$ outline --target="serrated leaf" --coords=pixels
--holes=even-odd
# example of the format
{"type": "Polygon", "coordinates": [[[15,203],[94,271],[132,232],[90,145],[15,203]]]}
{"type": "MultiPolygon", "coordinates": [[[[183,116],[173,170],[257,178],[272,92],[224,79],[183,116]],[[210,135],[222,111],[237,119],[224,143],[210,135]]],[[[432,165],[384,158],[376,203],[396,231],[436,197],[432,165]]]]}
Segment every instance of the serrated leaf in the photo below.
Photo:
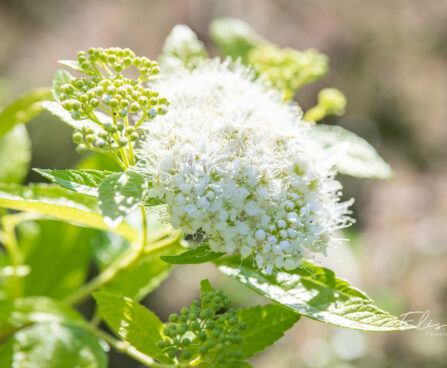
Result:
{"type": "Polygon", "coordinates": [[[140,352],[160,361],[167,364],[174,363],[158,348],[157,344],[162,338],[162,334],[163,324],[155,314],[135,301],[129,298],[106,293],[94,293],[94,297],[97,302],[99,313],[113,332],[122,339],[134,347],[140,352]]]}
{"type": "Polygon", "coordinates": [[[137,239],[138,235],[135,230],[128,225],[124,223],[113,229],[106,225],[103,218],[97,211],[97,204],[95,199],[52,185],[41,184],[25,186],[0,184],[0,207],[23,211],[37,212],[54,218],[60,220],[103,230],[112,231],[131,241],[137,239]]]}
{"type": "Polygon", "coordinates": [[[209,261],[214,260],[224,255],[226,253],[219,253],[211,251],[208,245],[203,245],[196,248],[182,253],[178,255],[165,255],[160,257],[163,261],[172,264],[198,264],[205,263],[209,261]]]}
{"type": "Polygon", "coordinates": [[[70,60],[60,60],[57,62],[72,69],[78,72],[88,75],[94,76],[95,74],[92,72],[88,70],[84,70],[81,66],[78,61],[70,60]]]}
{"type": "Polygon", "coordinates": [[[339,172],[348,175],[365,178],[390,179],[395,175],[390,167],[377,152],[374,147],[365,140],[353,133],[338,126],[333,126],[318,124],[312,127],[311,134],[322,149],[327,150],[336,161],[336,166],[339,172]]]}
{"type": "MultiPolygon", "coordinates": [[[[56,116],[63,122],[69,125],[74,129],[81,130],[85,128],[89,128],[93,130],[96,135],[102,130],[100,126],[96,123],[92,121],[87,119],[81,120],[74,120],[69,112],[62,107],[58,102],[50,101],[44,101],[40,103],[41,106],[52,114],[56,116]]],[[[103,123],[113,121],[110,117],[98,111],[95,111],[95,116],[103,123]]]]}
{"type": "Polygon", "coordinates": [[[100,184],[106,177],[115,173],[110,171],[94,170],[56,170],[34,169],[33,170],[52,182],[61,186],[79,193],[95,197],[98,197],[98,188],[100,184]]]}
{"type": "Polygon", "coordinates": [[[18,239],[24,260],[24,264],[30,268],[30,272],[23,277],[24,295],[43,295],[63,299],[81,287],[86,279],[89,268],[92,251],[91,241],[97,237],[100,232],[94,229],[79,227],[57,221],[47,220],[41,220],[33,222],[26,222],[19,225],[18,230],[18,239]]]}
{"type": "Polygon", "coordinates": [[[248,24],[238,19],[226,17],[218,18],[212,21],[210,25],[210,33],[211,37],[221,54],[225,56],[229,56],[234,59],[241,58],[245,63],[247,60],[248,52],[255,47],[261,44],[263,41],[262,37],[257,34],[248,24]]]}
{"type": "Polygon", "coordinates": [[[17,125],[0,138],[0,182],[7,183],[21,183],[27,174],[31,157],[31,143],[26,128],[22,125],[17,125]]]}
{"type": "Polygon", "coordinates": [[[58,101],[61,94],[61,87],[62,85],[70,83],[70,82],[73,78],[73,76],[67,71],[62,69],[58,69],[56,73],[54,79],[53,77],[52,90],[53,96],[56,101],[58,101]]]}
{"type": "Polygon", "coordinates": [[[309,318],[339,326],[354,329],[368,331],[384,331],[407,330],[415,327],[409,325],[375,306],[372,301],[361,291],[350,286],[348,282],[335,276],[334,272],[326,268],[317,266],[309,262],[303,262],[302,267],[292,271],[273,271],[270,276],[253,267],[253,261],[249,259],[241,261],[240,256],[231,256],[215,261],[221,271],[259,294],[264,296],[277,303],[287,307],[309,318]]]}
{"type": "Polygon", "coordinates": [[[80,327],[67,324],[55,323],[41,323],[21,330],[14,334],[0,349],[0,367],[7,367],[34,368],[65,368],[69,367],[86,368],[107,368],[107,356],[98,338],[80,327]]]}
{"type": "Polygon", "coordinates": [[[0,112],[0,138],[15,126],[17,125],[26,123],[40,114],[43,109],[39,102],[51,99],[52,95],[50,88],[44,87],[30,90],[8,105],[3,108],[0,112]]]}
{"type": "Polygon", "coordinates": [[[106,223],[112,228],[117,226],[122,220],[128,214],[142,202],[146,186],[144,178],[139,173],[129,171],[125,173],[117,173],[107,176],[101,183],[98,189],[99,191],[98,202],[106,223]]]}
{"type": "Polygon", "coordinates": [[[248,328],[239,332],[243,339],[241,344],[236,345],[230,348],[232,350],[240,350],[243,354],[242,359],[247,359],[271,345],[285,334],[283,333],[291,328],[300,318],[299,314],[287,308],[282,307],[278,305],[270,304],[272,305],[258,306],[237,310],[237,316],[240,322],[246,322],[248,328]]]}
{"type": "Polygon", "coordinates": [[[160,59],[160,65],[167,72],[183,67],[191,68],[195,66],[198,60],[205,58],[208,56],[203,42],[199,40],[196,34],[186,25],[176,25],[171,31],[165,41],[160,59]]]}

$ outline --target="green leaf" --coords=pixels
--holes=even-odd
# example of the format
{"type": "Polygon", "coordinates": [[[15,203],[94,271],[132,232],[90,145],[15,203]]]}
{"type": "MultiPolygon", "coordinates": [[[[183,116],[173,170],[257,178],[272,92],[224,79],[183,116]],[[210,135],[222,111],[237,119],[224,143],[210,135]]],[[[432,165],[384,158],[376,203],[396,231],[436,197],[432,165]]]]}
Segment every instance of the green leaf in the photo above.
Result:
{"type": "Polygon", "coordinates": [[[201,287],[201,294],[212,292],[214,292],[214,289],[208,279],[203,279],[205,280],[202,280],[200,285],[201,287]]]}
{"type": "Polygon", "coordinates": [[[114,172],[97,170],[56,170],[34,169],[33,170],[52,182],[60,185],[65,188],[72,190],[79,193],[95,197],[98,197],[98,187],[105,177],[114,174],[114,172]]]}
{"type": "Polygon", "coordinates": [[[243,354],[242,359],[246,359],[265,349],[283,336],[285,331],[292,327],[300,318],[299,314],[287,308],[282,307],[278,305],[270,304],[272,305],[256,306],[251,308],[241,309],[237,311],[237,316],[240,322],[247,322],[247,329],[239,331],[243,339],[241,344],[231,347],[231,350],[240,350],[243,354]]]}
{"type": "Polygon", "coordinates": [[[178,255],[166,255],[159,257],[164,261],[171,264],[198,264],[205,263],[209,261],[214,260],[224,255],[226,253],[219,253],[211,251],[208,245],[203,245],[196,248],[182,253],[178,255]]]}
{"type": "Polygon", "coordinates": [[[48,185],[44,184],[25,186],[0,184],[0,207],[23,211],[37,212],[54,218],[60,220],[99,229],[112,231],[131,241],[135,240],[138,236],[135,230],[128,225],[124,223],[113,229],[107,226],[103,218],[97,211],[97,204],[95,199],[64,189],[54,185],[48,185]]]}
{"type": "Polygon", "coordinates": [[[232,256],[221,259],[216,262],[222,272],[256,292],[309,318],[347,328],[369,331],[383,331],[406,330],[415,327],[409,325],[375,306],[372,301],[363,292],[350,286],[347,281],[337,278],[331,270],[314,265],[309,262],[303,262],[302,267],[292,271],[274,271],[270,276],[253,267],[253,262],[249,259],[241,261],[240,256],[232,256]]]}
{"type": "Polygon", "coordinates": [[[135,301],[129,298],[106,293],[94,293],[94,297],[98,304],[100,314],[111,329],[118,336],[141,352],[168,365],[174,363],[158,348],[157,344],[162,338],[163,324],[155,314],[135,301]]]}
{"type": "MultiPolygon", "coordinates": [[[[117,273],[113,280],[101,289],[101,291],[108,292],[125,296],[138,300],[142,299],[159,286],[170,274],[172,270],[172,266],[160,260],[159,256],[155,254],[148,255],[139,257],[136,262],[121,270],[117,273]]],[[[178,251],[182,248],[178,244],[174,244],[167,249],[163,249],[163,253],[167,251],[172,252],[178,251]]]]}
{"type": "Polygon", "coordinates": [[[146,184],[144,179],[139,173],[129,171],[125,173],[118,173],[107,176],[101,183],[99,187],[99,193],[98,202],[106,223],[113,228],[117,226],[123,219],[127,215],[141,203],[144,195],[146,184]]]}
{"type": "Polygon", "coordinates": [[[53,77],[52,90],[53,96],[56,101],[58,101],[61,94],[61,87],[62,85],[70,83],[70,82],[73,78],[73,76],[67,71],[62,69],[58,69],[56,73],[54,79],[53,77]]]}
{"type": "Polygon", "coordinates": [[[393,172],[389,165],[381,158],[373,146],[370,145],[367,141],[351,132],[344,129],[338,126],[318,125],[313,126],[311,133],[323,150],[328,150],[336,159],[336,166],[339,172],[348,175],[365,178],[390,179],[394,176],[393,172]]]}
{"type": "Polygon", "coordinates": [[[0,138],[0,182],[7,183],[21,183],[27,174],[31,157],[31,143],[26,128],[22,125],[17,125],[10,131],[0,138]]]}
{"type": "Polygon", "coordinates": [[[0,112],[0,138],[15,126],[17,125],[26,123],[40,114],[43,109],[40,103],[42,101],[47,100],[52,98],[51,88],[43,87],[39,88],[33,89],[22,95],[12,103],[3,108],[0,112]]]}
{"type": "Polygon", "coordinates": [[[233,59],[242,58],[242,62],[246,62],[249,51],[262,43],[263,41],[262,37],[257,34],[248,24],[238,19],[225,17],[223,18],[218,18],[212,21],[210,25],[210,34],[220,53],[225,56],[231,56],[233,59]]]}
{"type": "Polygon", "coordinates": [[[13,330],[30,324],[48,322],[80,322],[84,321],[83,317],[75,310],[68,306],[50,298],[40,296],[34,297],[19,298],[12,300],[6,300],[0,301],[0,338],[13,330]]]}
{"type": "Polygon", "coordinates": [[[96,75],[92,72],[87,70],[84,70],[78,62],[79,61],[69,60],[60,60],[57,62],[76,71],[84,74],[93,76],[96,75]]]}
{"type": "Polygon", "coordinates": [[[69,367],[86,368],[107,368],[107,356],[98,338],[81,328],[73,325],[57,323],[42,323],[21,330],[14,334],[0,349],[0,367],[7,367],[34,368],[65,368],[69,367]]]}
{"type": "Polygon", "coordinates": [[[171,31],[165,41],[160,59],[160,64],[163,69],[168,72],[182,67],[193,68],[197,63],[201,59],[207,58],[207,53],[203,42],[199,40],[196,34],[186,25],[176,25],[171,31]]]}
{"type": "MultiPolygon", "coordinates": [[[[40,105],[52,114],[56,116],[63,122],[75,129],[81,130],[85,128],[91,128],[95,134],[98,134],[102,129],[98,124],[92,121],[87,119],[83,120],[74,120],[69,112],[62,107],[58,102],[50,101],[43,101],[40,105]]],[[[110,117],[98,111],[95,111],[95,115],[102,123],[113,120],[110,117]]]]}
{"type": "Polygon", "coordinates": [[[61,299],[65,298],[79,288],[84,282],[87,276],[92,252],[91,241],[100,234],[98,230],[80,227],[56,221],[46,220],[41,220],[34,222],[29,222],[19,225],[18,230],[19,245],[24,256],[24,264],[30,266],[30,272],[23,279],[25,295],[43,295],[61,299]]]}
{"type": "Polygon", "coordinates": [[[98,153],[94,153],[90,152],[90,153],[86,155],[80,160],[76,166],[76,169],[89,170],[87,169],[96,170],[105,170],[113,172],[118,172],[122,171],[122,170],[116,161],[110,156],[98,153]]]}

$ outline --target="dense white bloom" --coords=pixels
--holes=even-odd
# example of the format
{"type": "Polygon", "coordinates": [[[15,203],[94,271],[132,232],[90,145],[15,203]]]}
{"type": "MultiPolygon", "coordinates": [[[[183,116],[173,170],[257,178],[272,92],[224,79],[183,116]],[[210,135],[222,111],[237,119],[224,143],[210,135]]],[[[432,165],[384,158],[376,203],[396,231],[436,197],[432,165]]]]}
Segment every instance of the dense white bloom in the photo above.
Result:
{"type": "Polygon", "coordinates": [[[212,250],[232,253],[238,250],[244,258],[253,254],[257,266],[269,272],[274,268],[294,269],[299,266],[304,250],[324,253],[334,229],[348,225],[348,202],[339,202],[341,186],[334,178],[331,159],[323,154],[309,136],[309,123],[301,121],[301,111],[297,105],[283,103],[279,94],[254,80],[245,68],[215,61],[205,62],[192,71],[183,70],[156,83],[155,88],[171,102],[168,114],[158,117],[147,127],[148,133],[140,153],[144,161],[140,169],[152,178],[153,195],[169,204],[172,225],[182,228],[185,233],[196,233],[199,229],[204,232],[212,250]]]}

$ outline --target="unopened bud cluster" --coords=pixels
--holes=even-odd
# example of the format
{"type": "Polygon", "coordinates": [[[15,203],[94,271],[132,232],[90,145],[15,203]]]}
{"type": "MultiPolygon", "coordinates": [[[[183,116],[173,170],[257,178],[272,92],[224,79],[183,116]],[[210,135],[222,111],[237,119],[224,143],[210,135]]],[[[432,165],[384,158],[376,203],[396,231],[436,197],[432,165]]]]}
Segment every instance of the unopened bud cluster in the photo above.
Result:
{"type": "Polygon", "coordinates": [[[129,49],[112,48],[108,49],[90,48],[87,54],[81,50],[78,54],[78,62],[87,77],[74,78],[68,83],[61,86],[59,101],[64,109],[71,113],[71,117],[75,120],[88,120],[98,127],[79,130],[74,132],[73,138],[79,153],[90,149],[113,151],[133,144],[139,137],[138,129],[143,123],[167,112],[168,102],[166,98],[160,97],[158,92],[144,86],[143,83],[160,72],[156,62],[144,57],[138,57],[129,49]],[[123,70],[134,66],[139,72],[139,77],[135,79],[124,77],[123,70]]]}
{"type": "Polygon", "coordinates": [[[249,53],[248,62],[260,75],[263,80],[269,83],[275,88],[283,92],[285,101],[291,99],[297,90],[304,85],[312,82],[320,78],[326,74],[328,70],[328,59],[326,55],[318,53],[316,50],[311,49],[303,51],[299,51],[289,48],[281,49],[272,44],[266,43],[255,48],[249,53]]]}
{"type": "Polygon", "coordinates": [[[170,315],[169,322],[163,332],[166,338],[158,343],[158,346],[165,351],[170,358],[176,358],[181,362],[187,362],[199,358],[203,361],[208,361],[218,365],[234,360],[239,360],[242,356],[242,352],[231,347],[242,342],[242,338],[238,331],[248,328],[246,323],[239,321],[235,310],[231,308],[220,314],[217,313],[230,305],[230,299],[221,291],[213,292],[206,292],[201,294],[201,307],[198,301],[192,301],[189,308],[185,307],[181,309],[180,315],[174,314],[170,315]]]}

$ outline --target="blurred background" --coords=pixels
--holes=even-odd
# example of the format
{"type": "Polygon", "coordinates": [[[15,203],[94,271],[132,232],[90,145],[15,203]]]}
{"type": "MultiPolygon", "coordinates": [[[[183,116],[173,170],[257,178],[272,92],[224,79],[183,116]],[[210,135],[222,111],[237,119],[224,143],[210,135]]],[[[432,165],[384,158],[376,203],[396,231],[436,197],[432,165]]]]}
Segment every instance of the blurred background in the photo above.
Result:
{"type": "MultiPolygon", "coordinates": [[[[248,22],[257,32],[273,43],[298,49],[314,48],[330,56],[331,72],[325,79],[300,89],[297,99],[305,110],[316,103],[316,93],[322,86],[338,87],[348,98],[347,114],[341,118],[327,118],[324,122],[340,124],[370,141],[391,164],[396,173],[395,181],[385,182],[339,178],[344,183],[346,196],[356,198],[355,208],[357,223],[343,235],[350,241],[331,250],[329,257],[321,262],[329,265],[354,285],[366,290],[379,306],[397,315],[411,311],[429,311],[432,323],[447,324],[447,144],[447,0],[378,0],[374,1],[322,0],[225,0],[66,0],[0,0],[0,104],[7,103],[29,88],[49,85],[58,66],[57,59],[73,59],[78,51],[94,46],[112,46],[129,47],[139,55],[155,58],[159,55],[164,39],[174,25],[181,23],[189,25],[206,44],[212,55],[216,55],[208,33],[208,26],[213,17],[232,16],[248,22]]],[[[302,319],[281,341],[252,360],[255,367],[313,368],[394,367],[447,367],[447,327],[430,337],[424,330],[399,333],[361,333],[302,319]]],[[[220,275],[213,266],[181,266],[144,302],[164,318],[198,295],[199,279],[207,277],[230,294],[236,305],[254,304],[265,301],[220,275]]],[[[81,157],[75,153],[71,137],[71,130],[45,113],[28,125],[33,147],[32,168],[72,168],[81,157]]],[[[135,367],[139,365],[124,356],[113,354],[110,367],[135,367]]],[[[27,181],[41,180],[34,174],[29,173],[27,181]]]]}

